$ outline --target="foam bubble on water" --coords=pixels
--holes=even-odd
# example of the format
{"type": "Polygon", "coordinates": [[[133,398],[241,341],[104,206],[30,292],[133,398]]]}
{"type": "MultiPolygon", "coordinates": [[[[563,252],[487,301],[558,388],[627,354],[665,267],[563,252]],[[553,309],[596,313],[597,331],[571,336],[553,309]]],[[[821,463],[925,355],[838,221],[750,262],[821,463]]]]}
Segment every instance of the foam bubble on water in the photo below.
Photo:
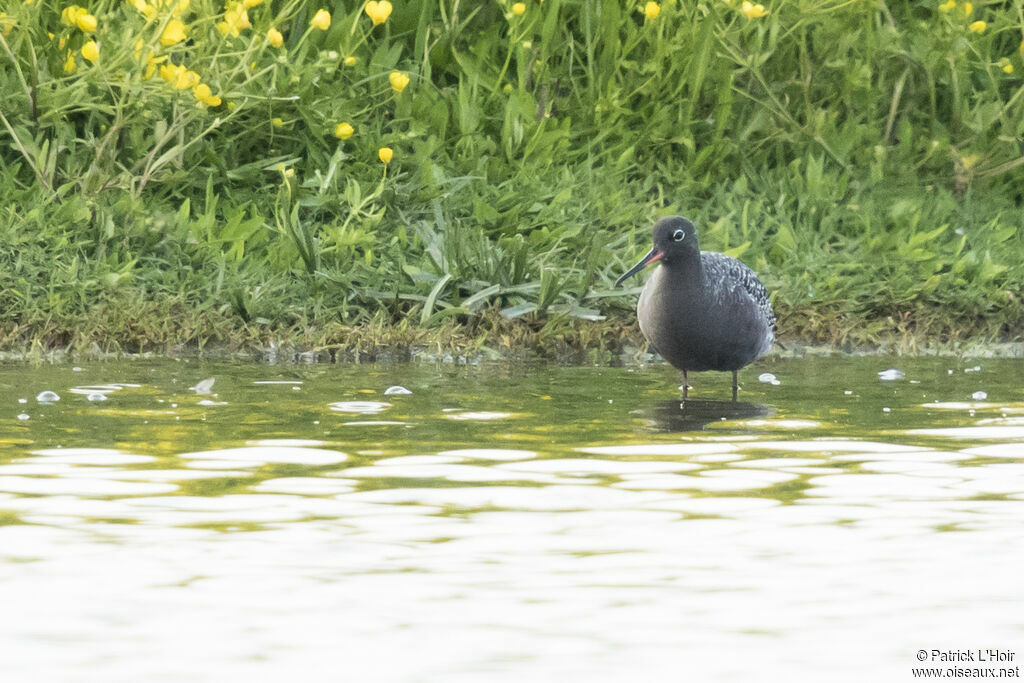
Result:
{"type": "Polygon", "coordinates": [[[106,401],[107,397],[105,393],[101,392],[92,392],[87,395],[87,400],[91,402],[99,402],[106,401]]]}
{"type": "Polygon", "coordinates": [[[891,412],[891,408],[887,407],[883,407],[882,410],[885,413],[889,413],[891,412]]]}
{"type": "Polygon", "coordinates": [[[411,395],[413,392],[402,386],[398,385],[390,386],[384,391],[384,395],[411,395]]]}
{"type": "Polygon", "coordinates": [[[41,392],[37,395],[36,400],[41,403],[50,403],[55,402],[60,400],[60,396],[56,393],[50,390],[46,390],[41,392]]]}
{"type": "Polygon", "coordinates": [[[891,368],[886,370],[877,372],[879,379],[883,381],[894,381],[902,379],[906,376],[903,371],[893,368],[891,368]]]}
{"type": "Polygon", "coordinates": [[[766,372],[758,375],[758,381],[762,383],[767,383],[776,386],[780,385],[781,383],[775,375],[771,373],[766,372]]]}
{"type": "Polygon", "coordinates": [[[17,419],[22,421],[31,419],[29,415],[25,413],[20,413],[17,415],[17,419]]]}
{"type": "Polygon", "coordinates": [[[988,395],[985,391],[977,391],[972,394],[972,399],[977,400],[983,400],[987,399],[988,395]]]}
{"type": "Polygon", "coordinates": [[[971,368],[965,368],[964,372],[966,373],[979,372],[981,371],[981,365],[977,365],[971,368]]]}

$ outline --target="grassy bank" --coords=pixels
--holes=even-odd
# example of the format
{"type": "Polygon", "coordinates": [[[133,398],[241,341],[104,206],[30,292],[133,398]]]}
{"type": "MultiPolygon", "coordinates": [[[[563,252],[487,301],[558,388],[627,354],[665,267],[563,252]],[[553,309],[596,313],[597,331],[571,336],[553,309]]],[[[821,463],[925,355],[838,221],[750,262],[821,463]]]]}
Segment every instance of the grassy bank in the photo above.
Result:
{"type": "Polygon", "coordinates": [[[129,351],[284,344],[330,349],[409,345],[507,349],[613,348],[639,340],[631,315],[636,289],[613,289],[611,282],[645,250],[651,222],[660,215],[680,212],[699,222],[703,248],[730,252],[756,269],[773,295],[783,338],[861,346],[896,340],[909,347],[975,340],[1020,340],[1024,323],[1024,79],[1024,17],[1015,3],[821,1],[648,3],[644,6],[571,0],[515,3],[397,2],[389,14],[386,3],[178,0],[101,0],[72,7],[48,0],[8,6],[0,30],[0,349],[91,348],[129,351]]]}

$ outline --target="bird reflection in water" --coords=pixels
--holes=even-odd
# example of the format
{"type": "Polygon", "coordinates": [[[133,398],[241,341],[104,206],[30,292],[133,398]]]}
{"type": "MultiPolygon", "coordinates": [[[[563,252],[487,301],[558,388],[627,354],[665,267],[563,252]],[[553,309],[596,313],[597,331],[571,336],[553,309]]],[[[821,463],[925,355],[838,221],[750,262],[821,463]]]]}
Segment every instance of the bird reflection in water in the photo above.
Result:
{"type": "Polygon", "coordinates": [[[637,410],[636,413],[647,422],[648,429],[658,432],[680,432],[705,430],[709,425],[734,420],[738,420],[769,416],[775,414],[775,407],[757,403],[715,400],[688,400],[677,400],[659,401],[648,407],[637,410]]]}

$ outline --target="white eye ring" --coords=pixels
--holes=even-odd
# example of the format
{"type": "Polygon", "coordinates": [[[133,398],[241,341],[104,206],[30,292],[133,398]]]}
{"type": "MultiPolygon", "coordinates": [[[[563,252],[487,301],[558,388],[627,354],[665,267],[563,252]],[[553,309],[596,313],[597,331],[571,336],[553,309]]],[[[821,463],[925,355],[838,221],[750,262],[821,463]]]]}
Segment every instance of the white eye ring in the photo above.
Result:
{"type": "Polygon", "coordinates": [[[671,235],[674,241],[678,242],[683,240],[685,235],[683,229],[678,229],[671,235]]]}

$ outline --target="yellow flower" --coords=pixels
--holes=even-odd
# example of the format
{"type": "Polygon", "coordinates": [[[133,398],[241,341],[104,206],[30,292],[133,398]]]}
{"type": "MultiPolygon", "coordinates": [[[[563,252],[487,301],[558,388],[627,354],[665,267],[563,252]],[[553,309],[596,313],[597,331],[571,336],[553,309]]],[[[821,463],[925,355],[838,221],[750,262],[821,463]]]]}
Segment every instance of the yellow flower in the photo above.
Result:
{"type": "Polygon", "coordinates": [[[940,5],[939,5],[938,9],[942,12],[947,13],[953,10],[956,6],[955,0],[948,0],[940,5]]]}
{"type": "Polygon", "coordinates": [[[271,122],[274,127],[278,127],[279,128],[284,126],[284,121],[280,117],[276,117],[271,119],[271,122]]]}
{"type": "Polygon", "coordinates": [[[656,2],[650,1],[645,4],[643,11],[647,20],[655,20],[659,15],[662,7],[656,2]]]}
{"type": "Polygon", "coordinates": [[[270,28],[267,32],[267,37],[270,44],[275,48],[283,46],[283,36],[280,31],[275,28],[270,28]]]}
{"type": "MultiPolygon", "coordinates": [[[[16,19],[7,16],[6,12],[0,12],[0,34],[6,36],[10,34],[16,24],[16,19]]],[[[50,34],[51,40],[54,34],[50,34]]]]}
{"type": "Polygon", "coordinates": [[[91,33],[96,31],[98,23],[96,17],[83,10],[82,12],[75,17],[75,23],[80,30],[86,33],[91,33]]]}
{"type": "Polygon", "coordinates": [[[100,55],[99,52],[99,45],[94,41],[87,41],[80,50],[83,57],[90,62],[94,63],[98,61],[100,55]]]}
{"type": "Polygon", "coordinates": [[[158,65],[167,60],[167,55],[156,57],[151,51],[146,60],[146,67],[144,73],[144,78],[151,78],[154,74],[158,65]]]}
{"type": "Polygon", "coordinates": [[[987,22],[980,20],[974,22],[969,25],[969,30],[976,33],[981,34],[985,32],[987,28],[987,22]]]}
{"type": "Polygon", "coordinates": [[[378,2],[372,0],[367,2],[364,8],[365,13],[371,18],[374,26],[382,24],[386,22],[393,10],[392,3],[387,0],[382,0],[378,2]]]}
{"type": "Polygon", "coordinates": [[[188,69],[183,65],[166,64],[160,67],[160,76],[177,90],[183,90],[192,88],[200,83],[200,78],[197,73],[188,69]]]}
{"type": "Polygon", "coordinates": [[[512,13],[518,16],[524,14],[526,11],[526,7],[525,3],[521,2],[516,2],[518,3],[513,4],[511,9],[512,13]]]}
{"type": "Polygon", "coordinates": [[[208,85],[204,83],[200,83],[193,88],[193,93],[196,98],[205,105],[209,107],[215,107],[221,105],[221,97],[213,95],[208,85]]]}
{"type": "Polygon", "coordinates": [[[323,31],[325,31],[329,29],[331,22],[331,15],[327,10],[319,9],[315,14],[310,23],[313,27],[323,31]]]}
{"type": "Polygon", "coordinates": [[[334,135],[341,140],[348,140],[354,133],[354,128],[349,122],[342,122],[337,125],[334,132],[334,135]]]}
{"type": "Polygon", "coordinates": [[[964,14],[965,18],[970,16],[973,12],[973,6],[971,2],[965,2],[962,9],[964,14]]]}
{"type": "Polygon", "coordinates": [[[389,76],[389,80],[394,91],[400,93],[407,87],[410,81],[410,77],[406,74],[398,71],[392,71],[389,76]]]}
{"type": "Polygon", "coordinates": [[[1013,66],[1009,59],[1004,57],[999,60],[998,65],[1004,73],[1008,74],[1012,74],[1014,70],[1013,66]]]}
{"type": "Polygon", "coordinates": [[[226,10],[223,21],[217,24],[217,28],[221,35],[227,36],[238,37],[241,31],[251,27],[246,7],[240,3],[231,3],[226,10]]]}
{"type": "Polygon", "coordinates": [[[748,19],[760,18],[765,16],[769,13],[762,4],[754,4],[746,0],[741,4],[741,11],[746,17],[748,19]]]}
{"type": "Polygon", "coordinates": [[[389,147],[381,147],[378,151],[378,157],[382,163],[387,164],[392,160],[393,156],[393,150],[389,147]]]}
{"type": "Polygon", "coordinates": [[[61,21],[65,26],[74,27],[77,25],[77,20],[80,15],[89,13],[86,10],[75,5],[70,5],[61,11],[61,21]]]}
{"type": "Polygon", "coordinates": [[[128,0],[133,7],[142,14],[149,20],[151,20],[155,18],[157,14],[156,8],[146,2],[146,0],[128,0]]]}
{"type": "Polygon", "coordinates": [[[347,56],[344,60],[344,65],[349,67],[353,66],[357,63],[358,59],[354,56],[347,56]]]}
{"type": "Polygon", "coordinates": [[[159,39],[162,46],[172,46],[187,39],[185,23],[176,18],[170,20],[167,24],[159,39]]]}
{"type": "Polygon", "coordinates": [[[243,0],[243,3],[246,8],[250,8],[258,6],[263,3],[264,0],[243,0]]]}
{"type": "Polygon", "coordinates": [[[73,52],[69,51],[63,66],[63,69],[66,74],[72,74],[76,71],[77,67],[74,56],[73,52]]]}

